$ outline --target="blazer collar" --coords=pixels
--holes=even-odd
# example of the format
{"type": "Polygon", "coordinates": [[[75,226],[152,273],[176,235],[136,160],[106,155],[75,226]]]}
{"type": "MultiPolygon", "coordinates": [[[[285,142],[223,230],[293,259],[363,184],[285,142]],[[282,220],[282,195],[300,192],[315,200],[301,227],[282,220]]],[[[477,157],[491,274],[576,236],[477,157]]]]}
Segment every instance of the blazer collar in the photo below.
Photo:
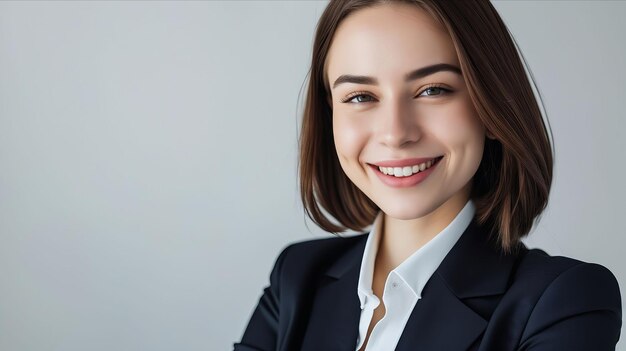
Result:
{"type": "Polygon", "coordinates": [[[354,238],[356,241],[355,245],[351,246],[344,254],[331,265],[329,267],[325,273],[328,276],[336,279],[340,279],[347,273],[355,268],[359,269],[362,257],[364,253],[365,245],[368,237],[370,233],[364,233],[366,234],[361,234],[354,238]]]}
{"type": "MultiPolygon", "coordinates": [[[[425,286],[422,297],[413,310],[397,346],[396,350],[411,350],[418,346],[422,346],[424,350],[435,349],[466,349],[485,329],[487,321],[463,303],[462,299],[503,294],[506,290],[510,275],[517,257],[527,249],[521,242],[510,254],[505,254],[499,249],[495,240],[489,234],[487,229],[472,220],[461,237],[454,245],[425,286]]],[[[355,350],[358,333],[358,327],[360,316],[360,305],[357,292],[359,270],[368,233],[359,236],[351,247],[325,271],[326,280],[321,280],[313,302],[308,329],[302,344],[302,350],[326,349],[331,350],[355,350]]]]}
{"type": "Polygon", "coordinates": [[[474,218],[464,233],[441,263],[435,273],[441,276],[446,282],[453,293],[460,299],[481,296],[494,295],[504,293],[508,288],[509,276],[517,258],[520,254],[527,250],[526,246],[521,242],[512,249],[511,253],[505,254],[499,246],[495,236],[490,234],[488,229],[478,224],[474,218]]]}

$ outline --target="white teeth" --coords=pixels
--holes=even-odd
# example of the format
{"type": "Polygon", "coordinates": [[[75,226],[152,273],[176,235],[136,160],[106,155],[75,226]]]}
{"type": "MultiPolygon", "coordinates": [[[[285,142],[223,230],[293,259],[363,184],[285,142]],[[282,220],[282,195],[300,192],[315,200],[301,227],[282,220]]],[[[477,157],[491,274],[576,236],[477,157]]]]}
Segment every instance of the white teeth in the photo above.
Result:
{"type": "Polygon", "coordinates": [[[390,175],[397,177],[405,177],[425,170],[432,166],[435,160],[431,160],[424,163],[418,165],[402,167],[378,167],[383,174],[390,175]]]}

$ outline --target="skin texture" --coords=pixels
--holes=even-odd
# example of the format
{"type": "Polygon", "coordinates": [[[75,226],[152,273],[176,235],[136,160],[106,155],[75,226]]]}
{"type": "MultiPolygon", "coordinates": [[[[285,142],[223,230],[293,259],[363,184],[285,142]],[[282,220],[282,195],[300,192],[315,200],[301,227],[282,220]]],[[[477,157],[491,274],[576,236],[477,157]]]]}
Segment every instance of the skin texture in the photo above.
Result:
{"type": "MultiPolygon", "coordinates": [[[[383,233],[376,259],[373,291],[382,300],[382,291],[388,273],[447,226],[463,207],[469,197],[472,179],[481,161],[486,135],[485,128],[479,120],[470,98],[464,78],[454,72],[442,71],[407,83],[404,78],[405,74],[416,69],[439,63],[448,63],[460,68],[456,52],[448,33],[425,12],[417,7],[405,4],[386,4],[360,10],[352,14],[341,23],[333,39],[327,60],[327,76],[331,89],[334,140],[341,167],[352,182],[384,211],[383,233]],[[410,188],[393,188],[383,183],[368,165],[382,161],[421,157],[433,157],[444,156],[435,170],[424,181],[410,188]],[[378,85],[343,83],[333,88],[333,84],[338,77],[345,74],[369,76],[378,79],[378,85]],[[428,88],[432,84],[451,91],[428,88]]],[[[384,314],[382,302],[374,316],[370,330],[384,314]]]]}

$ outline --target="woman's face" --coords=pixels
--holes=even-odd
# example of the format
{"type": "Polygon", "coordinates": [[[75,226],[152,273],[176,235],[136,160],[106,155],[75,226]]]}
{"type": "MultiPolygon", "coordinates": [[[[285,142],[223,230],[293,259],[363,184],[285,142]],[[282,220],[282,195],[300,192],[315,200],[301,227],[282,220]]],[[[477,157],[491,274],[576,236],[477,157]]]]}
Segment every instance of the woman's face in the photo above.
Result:
{"type": "Polygon", "coordinates": [[[447,32],[425,12],[415,6],[404,4],[393,4],[359,10],[346,18],[335,33],[327,59],[327,74],[332,96],[334,140],[340,165],[350,180],[389,216],[399,219],[415,219],[427,215],[446,204],[454,203],[463,205],[468,198],[472,179],[482,159],[486,131],[477,117],[461,72],[455,49],[447,32]]]}

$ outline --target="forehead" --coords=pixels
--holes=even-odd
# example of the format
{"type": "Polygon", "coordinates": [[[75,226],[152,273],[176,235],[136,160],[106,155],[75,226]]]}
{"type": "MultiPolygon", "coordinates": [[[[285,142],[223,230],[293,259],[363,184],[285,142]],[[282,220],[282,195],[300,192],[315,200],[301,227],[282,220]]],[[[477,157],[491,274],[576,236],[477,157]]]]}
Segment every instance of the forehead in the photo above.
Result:
{"type": "Polygon", "coordinates": [[[437,63],[448,63],[458,65],[458,60],[453,43],[446,30],[424,10],[414,5],[406,4],[385,4],[356,11],[350,15],[340,24],[333,37],[327,58],[327,75],[330,80],[342,74],[373,74],[381,77],[401,77],[410,70],[437,63]]]}

